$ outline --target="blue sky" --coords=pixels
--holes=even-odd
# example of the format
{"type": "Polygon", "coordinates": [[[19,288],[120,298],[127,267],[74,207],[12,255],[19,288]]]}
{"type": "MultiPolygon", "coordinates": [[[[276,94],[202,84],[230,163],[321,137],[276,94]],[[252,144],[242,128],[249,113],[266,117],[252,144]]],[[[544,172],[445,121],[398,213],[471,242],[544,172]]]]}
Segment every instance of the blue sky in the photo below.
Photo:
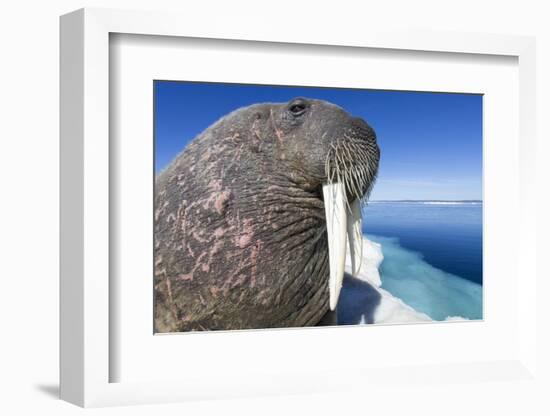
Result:
{"type": "Polygon", "coordinates": [[[419,200],[439,199],[443,200],[482,199],[482,95],[347,89],[245,85],[237,84],[215,84],[157,81],[155,85],[155,171],[160,171],[197,135],[221,117],[237,108],[260,102],[286,102],[298,96],[327,100],[341,106],[354,116],[362,117],[375,129],[381,151],[381,158],[378,180],[371,195],[372,200],[414,199],[419,200]]]}

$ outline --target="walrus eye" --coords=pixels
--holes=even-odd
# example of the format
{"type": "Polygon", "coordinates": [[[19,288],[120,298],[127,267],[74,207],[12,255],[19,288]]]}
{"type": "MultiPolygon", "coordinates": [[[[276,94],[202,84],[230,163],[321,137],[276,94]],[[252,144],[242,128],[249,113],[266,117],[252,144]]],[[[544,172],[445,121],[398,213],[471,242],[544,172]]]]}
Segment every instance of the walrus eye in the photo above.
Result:
{"type": "Polygon", "coordinates": [[[307,106],[307,104],[302,100],[296,100],[290,104],[289,109],[293,116],[299,116],[305,113],[307,106]]]}

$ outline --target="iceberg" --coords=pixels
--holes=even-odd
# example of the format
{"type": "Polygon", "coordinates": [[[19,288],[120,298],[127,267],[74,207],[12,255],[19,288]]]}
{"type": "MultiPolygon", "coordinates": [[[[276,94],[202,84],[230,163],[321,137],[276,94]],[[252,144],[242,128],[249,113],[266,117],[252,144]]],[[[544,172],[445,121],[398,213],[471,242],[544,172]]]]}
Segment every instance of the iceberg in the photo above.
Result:
{"type": "Polygon", "coordinates": [[[379,268],[384,258],[381,245],[363,237],[363,255],[362,266],[359,272],[355,277],[351,276],[351,258],[346,255],[345,268],[346,273],[344,283],[340,296],[337,313],[338,324],[355,324],[425,322],[433,320],[427,315],[415,310],[400,299],[394,296],[386,290],[381,288],[382,284],[379,268]]]}
{"type": "Polygon", "coordinates": [[[481,286],[444,272],[426,263],[418,253],[411,252],[399,246],[396,239],[375,237],[384,244],[381,244],[363,236],[362,268],[354,278],[351,274],[351,260],[348,255],[344,264],[346,272],[337,310],[337,320],[339,325],[362,324],[378,324],[441,321],[461,321],[469,319],[455,312],[470,308],[481,314],[481,286]],[[384,259],[383,251],[387,251],[392,260],[388,259],[388,269],[381,274],[381,266],[384,259]]]}

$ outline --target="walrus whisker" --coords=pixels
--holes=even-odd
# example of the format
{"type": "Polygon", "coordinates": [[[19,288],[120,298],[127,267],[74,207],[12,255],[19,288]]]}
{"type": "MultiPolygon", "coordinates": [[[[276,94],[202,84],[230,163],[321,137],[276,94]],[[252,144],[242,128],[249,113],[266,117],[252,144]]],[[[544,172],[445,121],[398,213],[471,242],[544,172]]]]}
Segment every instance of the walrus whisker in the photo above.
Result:
{"type": "MultiPolygon", "coordinates": [[[[354,188],[353,178],[349,178],[353,174],[353,170],[349,167],[347,165],[345,161],[344,155],[342,154],[343,155],[339,155],[341,159],[344,166],[344,171],[346,179],[345,181],[347,189],[354,194],[356,194],[356,190],[351,188],[353,187],[354,188]]],[[[340,142],[340,147],[342,150],[341,154],[342,153],[346,152],[348,156],[348,160],[352,160],[351,156],[345,144],[345,142],[340,142]]],[[[349,205],[348,203],[348,207],[349,209],[349,205]]]]}
{"type": "Polygon", "coordinates": [[[352,262],[352,272],[354,275],[359,271],[361,264],[360,260],[362,251],[361,222],[361,213],[362,209],[366,204],[372,185],[371,181],[374,179],[375,175],[371,170],[372,162],[367,149],[357,140],[348,140],[349,136],[347,134],[341,139],[336,140],[336,145],[331,147],[331,151],[327,156],[327,176],[330,184],[334,175],[329,171],[331,158],[335,166],[336,178],[338,182],[342,182],[345,188],[349,193],[351,199],[345,198],[346,209],[348,212],[347,231],[352,262]]]}
{"type": "MultiPolygon", "coordinates": [[[[357,176],[357,169],[352,168],[351,170],[350,168],[350,176],[352,176],[351,180],[352,192],[353,193],[355,198],[359,199],[361,197],[360,188],[363,188],[362,184],[362,180],[357,176]]],[[[347,145],[343,143],[343,147],[346,151],[349,158],[349,160],[353,160],[351,153],[347,145]]]]}
{"type": "MultiPolygon", "coordinates": [[[[342,176],[341,179],[344,185],[344,188],[351,191],[350,186],[350,180],[349,176],[351,171],[347,166],[346,162],[343,156],[342,151],[337,151],[336,157],[339,164],[341,163],[343,165],[343,169],[340,171],[342,176]]],[[[347,212],[350,213],[351,209],[347,196],[344,201],[346,205],[347,212]]],[[[341,142],[337,144],[337,149],[340,149],[344,147],[341,142]]]]}

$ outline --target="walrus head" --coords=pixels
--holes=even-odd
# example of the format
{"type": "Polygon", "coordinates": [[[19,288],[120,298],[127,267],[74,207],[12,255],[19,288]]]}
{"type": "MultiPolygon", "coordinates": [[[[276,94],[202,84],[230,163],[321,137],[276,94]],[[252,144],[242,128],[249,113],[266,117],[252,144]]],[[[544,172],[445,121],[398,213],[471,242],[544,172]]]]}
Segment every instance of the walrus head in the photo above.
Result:
{"type": "Polygon", "coordinates": [[[227,115],[196,138],[157,178],[155,190],[155,239],[156,289],[155,322],[157,330],[216,329],[251,328],[316,325],[329,308],[335,310],[343,279],[347,240],[349,244],[353,274],[359,270],[362,250],[361,203],[366,201],[376,177],[380,155],[374,130],[363,120],[350,115],[340,107],[325,101],[296,97],[288,103],[253,105],[227,115]]]}
{"type": "Polygon", "coordinates": [[[287,174],[293,184],[307,191],[315,191],[324,201],[328,241],[330,272],[330,309],[335,310],[343,279],[346,254],[346,236],[349,243],[353,276],[357,273],[361,267],[362,233],[361,202],[366,201],[375,181],[380,155],[374,130],[362,119],[351,116],[341,108],[325,101],[302,98],[296,98],[285,104],[269,106],[269,118],[271,123],[266,124],[266,129],[273,129],[279,145],[273,149],[281,163],[288,165],[287,174]]]}

